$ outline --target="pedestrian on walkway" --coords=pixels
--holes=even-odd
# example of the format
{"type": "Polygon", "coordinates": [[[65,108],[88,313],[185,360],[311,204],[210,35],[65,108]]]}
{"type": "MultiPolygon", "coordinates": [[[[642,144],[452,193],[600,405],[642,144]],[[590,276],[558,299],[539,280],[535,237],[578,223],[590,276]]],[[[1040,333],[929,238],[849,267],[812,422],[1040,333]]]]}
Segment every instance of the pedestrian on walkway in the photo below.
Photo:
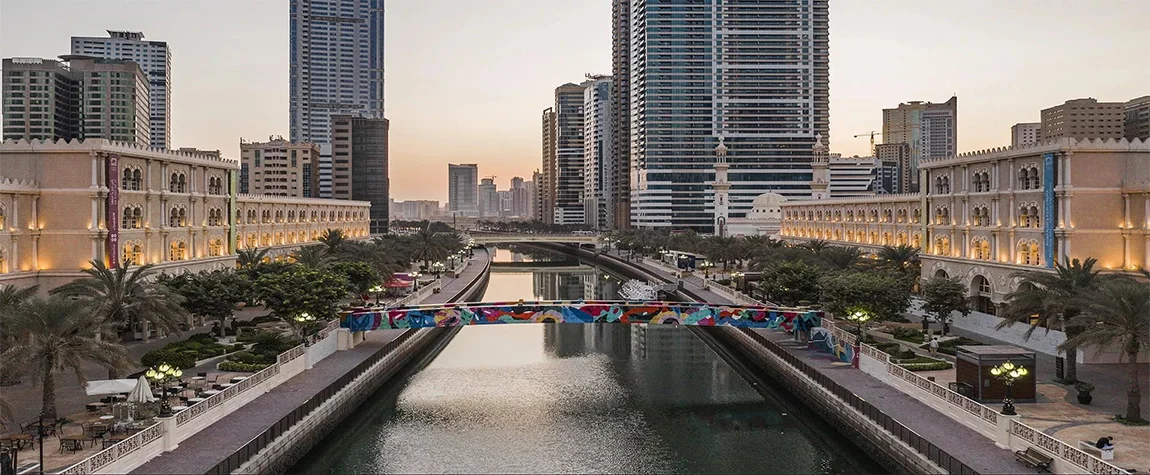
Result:
{"type": "Polygon", "coordinates": [[[929,352],[932,357],[937,355],[939,344],[937,336],[933,336],[929,344],[929,352]]]}

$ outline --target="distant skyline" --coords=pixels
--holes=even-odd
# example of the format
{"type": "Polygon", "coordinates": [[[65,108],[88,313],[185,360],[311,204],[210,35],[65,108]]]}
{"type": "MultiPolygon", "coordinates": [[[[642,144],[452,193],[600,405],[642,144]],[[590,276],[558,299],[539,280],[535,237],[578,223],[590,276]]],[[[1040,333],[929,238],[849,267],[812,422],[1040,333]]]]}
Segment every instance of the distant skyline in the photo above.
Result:
{"type": "MultiPolygon", "coordinates": [[[[1039,121],[1039,110],[1073,98],[1094,97],[1101,101],[1124,101],[1150,93],[1150,31],[1144,27],[1150,10],[1149,0],[944,1],[882,0],[862,1],[830,0],[831,151],[848,156],[869,154],[869,138],[852,136],[881,130],[881,109],[914,100],[941,102],[958,95],[958,152],[1009,145],[1012,124],[1039,121]]],[[[421,199],[447,200],[447,163],[478,163],[480,177],[495,175],[502,190],[514,175],[529,179],[540,162],[539,112],[553,103],[553,89],[562,83],[582,81],[584,73],[610,73],[610,0],[386,0],[386,116],[391,120],[390,153],[391,195],[398,201],[421,199]]],[[[0,5],[0,56],[54,57],[68,53],[70,36],[104,36],[104,29],[142,31],[147,39],[167,41],[172,55],[172,147],[219,148],[226,157],[239,159],[239,138],[262,141],[271,135],[288,135],[288,2],[284,0],[204,0],[193,2],[98,0],[1,0],[0,5]]]]}

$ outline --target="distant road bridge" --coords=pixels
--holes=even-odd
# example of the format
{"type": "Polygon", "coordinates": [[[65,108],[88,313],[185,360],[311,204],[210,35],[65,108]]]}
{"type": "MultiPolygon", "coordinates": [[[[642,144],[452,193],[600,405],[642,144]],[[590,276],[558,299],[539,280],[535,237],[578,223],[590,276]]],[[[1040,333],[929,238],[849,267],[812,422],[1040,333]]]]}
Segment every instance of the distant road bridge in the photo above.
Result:
{"type": "Polygon", "coordinates": [[[718,325],[757,328],[772,328],[808,330],[820,326],[824,311],[804,308],[784,308],[753,306],[719,305],[698,302],[630,301],[519,301],[515,302],[487,302],[413,306],[389,308],[364,308],[348,310],[341,317],[343,327],[356,331],[519,323],[583,323],[666,324],[712,326],[718,325]]]}
{"type": "Polygon", "coordinates": [[[601,237],[596,234],[538,234],[516,233],[496,233],[472,232],[467,236],[477,244],[520,243],[543,242],[561,243],[582,244],[599,244],[601,237]]]}

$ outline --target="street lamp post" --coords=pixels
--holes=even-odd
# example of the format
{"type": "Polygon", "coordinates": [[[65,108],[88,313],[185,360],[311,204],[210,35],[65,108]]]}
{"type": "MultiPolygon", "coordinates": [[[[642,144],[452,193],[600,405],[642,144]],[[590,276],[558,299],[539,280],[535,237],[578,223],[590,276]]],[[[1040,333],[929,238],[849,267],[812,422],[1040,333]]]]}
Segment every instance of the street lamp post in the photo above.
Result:
{"type": "Polygon", "coordinates": [[[855,308],[847,315],[847,319],[857,324],[860,342],[866,338],[866,333],[865,328],[868,321],[872,319],[872,316],[867,310],[855,308]]]}
{"type": "Polygon", "coordinates": [[[710,276],[709,271],[714,265],[711,261],[707,260],[703,260],[699,265],[699,267],[703,268],[705,274],[704,278],[709,280],[710,276]]]}
{"type": "Polygon", "coordinates": [[[380,302],[380,294],[383,290],[382,286],[376,285],[370,289],[370,293],[371,292],[375,294],[375,303],[378,305],[380,302]]]}
{"type": "Polygon", "coordinates": [[[163,363],[157,367],[149,369],[145,374],[146,377],[155,381],[158,385],[160,390],[161,408],[159,417],[168,417],[172,416],[170,403],[167,398],[167,382],[173,379],[176,379],[182,376],[182,370],[166,363],[163,363]]]}
{"type": "Polygon", "coordinates": [[[305,344],[307,343],[306,339],[304,336],[304,331],[307,325],[316,320],[316,317],[313,316],[306,312],[303,312],[293,318],[296,323],[297,331],[302,342],[305,344]]]}
{"type": "Polygon", "coordinates": [[[1016,365],[1008,360],[1000,365],[991,368],[990,372],[995,377],[1003,381],[1005,388],[1005,394],[1001,414],[1009,416],[1017,415],[1013,402],[1012,387],[1016,381],[1026,376],[1029,372],[1025,367],[1016,365]]]}

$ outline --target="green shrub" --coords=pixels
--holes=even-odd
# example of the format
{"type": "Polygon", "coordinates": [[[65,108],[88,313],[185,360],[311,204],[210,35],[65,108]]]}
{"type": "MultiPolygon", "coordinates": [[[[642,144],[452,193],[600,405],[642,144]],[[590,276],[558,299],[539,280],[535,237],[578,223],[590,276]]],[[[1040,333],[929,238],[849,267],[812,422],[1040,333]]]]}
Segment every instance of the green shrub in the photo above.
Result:
{"type": "Polygon", "coordinates": [[[234,351],[241,351],[246,350],[246,344],[242,343],[237,343],[232,346],[231,350],[234,351]]]}
{"type": "Polygon", "coordinates": [[[721,280],[717,280],[716,282],[721,285],[728,286],[731,284],[731,280],[729,279],[719,279],[721,280]]]}
{"type": "Polygon", "coordinates": [[[901,346],[897,343],[880,343],[873,346],[881,351],[890,355],[897,355],[900,350],[901,346]]]}
{"type": "Polygon", "coordinates": [[[951,363],[943,361],[938,361],[930,363],[920,363],[898,364],[905,369],[913,372],[920,371],[926,371],[947,370],[953,367],[951,363]]]}
{"type": "Polygon", "coordinates": [[[208,333],[199,333],[189,337],[186,341],[192,342],[196,342],[204,344],[208,344],[217,342],[216,337],[208,333]]]}
{"type": "Polygon", "coordinates": [[[189,369],[195,367],[196,357],[194,352],[190,355],[182,352],[161,349],[154,350],[144,354],[141,358],[141,365],[149,368],[158,366],[165,363],[175,366],[181,369],[189,369]]]}
{"type": "MultiPolygon", "coordinates": [[[[939,352],[953,356],[956,354],[956,346],[969,346],[984,345],[984,343],[965,337],[957,337],[959,338],[943,341],[939,343],[939,352]]],[[[926,344],[919,346],[925,348],[927,348],[926,344]]]]}
{"type": "Polygon", "coordinates": [[[916,343],[923,343],[924,335],[921,330],[901,327],[895,327],[893,331],[893,335],[896,339],[916,343]]]}
{"type": "Polygon", "coordinates": [[[906,349],[908,350],[903,350],[899,352],[898,357],[901,359],[912,359],[916,358],[916,353],[912,350],[906,349]]]}
{"type": "Polygon", "coordinates": [[[256,317],[250,320],[252,327],[260,323],[275,322],[283,321],[281,319],[272,315],[266,315],[262,316],[256,317]]]}
{"type": "Polygon", "coordinates": [[[254,364],[242,363],[231,361],[224,361],[219,364],[217,368],[221,371],[240,372],[257,372],[270,366],[270,364],[254,364]]]}

